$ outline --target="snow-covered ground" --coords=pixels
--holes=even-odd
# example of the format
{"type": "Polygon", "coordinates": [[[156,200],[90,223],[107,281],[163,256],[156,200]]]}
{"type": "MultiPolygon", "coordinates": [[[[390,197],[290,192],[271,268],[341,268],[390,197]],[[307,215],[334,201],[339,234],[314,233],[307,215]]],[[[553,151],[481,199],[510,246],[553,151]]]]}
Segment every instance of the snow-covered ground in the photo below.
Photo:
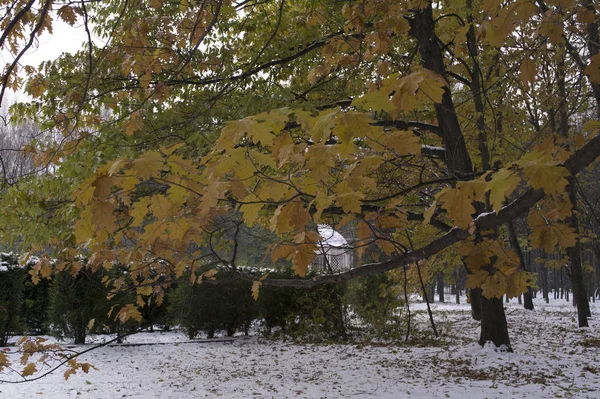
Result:
{"type": "MultiPolygon", "coordinates": [[[[594,317],[590,320],[591,328],[576,329],[576,312],[565,300],[551,301],[550,306],[535,299],[536,310],[529,313],[513,302],[506,307],[514,353],[499,353],[488,347],[482,349],[475,343],[478,337],[478,323],[471,320],[468,305],[433,304],[435,320],[442,337],[435,340],[429,332],[424,303],[413,303],[412,310],[417,312],[411,345],[302,345],[270,340],[259,337],[189,341],[180,333],[142,333],[128,338],[126,344],[138,343],[147,345],[113,345],[100,348],[86,354],[79,360],[92,363],[98,370],[74,375],[66,382],[60,371],[38,381],[21,384],[0,383],[0,398],[203,398],[486,398],[600,398],[600,304],[591,304],[594,317]]],[[[15,379],[12,375],[0,374],[0,379],[15,379]]]]}

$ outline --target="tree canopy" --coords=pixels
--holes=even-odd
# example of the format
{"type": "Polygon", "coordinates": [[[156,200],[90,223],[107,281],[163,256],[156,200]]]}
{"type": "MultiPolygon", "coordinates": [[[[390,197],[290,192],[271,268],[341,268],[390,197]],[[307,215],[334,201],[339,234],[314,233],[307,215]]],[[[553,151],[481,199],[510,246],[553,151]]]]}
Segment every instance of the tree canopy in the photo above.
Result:
{"type": "MultiPolygon", "coordinates": [[[[253,282],[255,295],[263,284],[306,287],[326,282],[342,282],[358,276],[376,274],[448,254],[454,244],[468,272],[467,286],[483,293],[482,340],[508,345],[508,334],[487,329],[504,315],[499,297],[523,294],[533,282],[508,238],[507,222],[523,217],[529,247],[563,254],[566,263],[573,262],[580,235],[574,191],[577,174],[593,163],[600,152],[600,72],[599,7],[590,0],[486,0],[444,1],[410,0],[316,1],[312,0],[86,1],[75,2],[3,0],[1,48],[16,55],[2,75],[1,101],[7,88],[25,91],[32,100],[12,106],[13,123],[33,121],[55,139],[34,141],[23,150],[39,166],[53,165],[52,173],[35,174],[3,190],[2,224],[20,227],[2,231],[2,239],[37,251],[53,249],[60,268],[82,268],[76,254],[86,253],[93,268],[109,267],[117,261],[127,266],[140,306],[151,296],[161,299],[164,288],[187,271],[195,282],[213,278],[215,269],[226,268],[253,282]],[[305,276],[320,241],[317,224],[349,225],[355,230],[359,267],[340,274],[288,280],[249,276],[238,265],[238,237],[241,225],[266,227],[278,237],[265,255],[273,261],[290,260],[297,275],[305,276]],[[39,34],[63,23],[79,26],[88,36],[80,51],[35,66],[21,65],[20,58],[39,34]],[[377,250],[366,264],[362,256],[374,246],[377,250]]],[[[47,256],[34,269],[34,279],[52,274],[47,256]]],[[[122,278],[105,281],[118,290],[124,285],[122,278]]],[[[140,316],[131,305],[123,311],[133,317],[140,316]]]]}

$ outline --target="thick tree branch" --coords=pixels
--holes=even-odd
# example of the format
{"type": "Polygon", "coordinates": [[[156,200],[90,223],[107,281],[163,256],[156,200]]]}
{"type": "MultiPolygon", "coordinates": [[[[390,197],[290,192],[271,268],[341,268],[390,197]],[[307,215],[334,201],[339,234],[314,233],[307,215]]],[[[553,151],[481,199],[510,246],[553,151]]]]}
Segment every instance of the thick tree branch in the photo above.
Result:
{"type": "MultiPolygon", "coordinates": [[[[324,275],[305,280],[293,279],[266,279],[261,283],[271,286],[308,288],[323,284],[336,284],[345,282],[358,277],[376,275],[405,266],[430,257],[458,242],[463,241],[472,235],[468,230],[454,227],[451,231],[421,248],[391,258],[383,262],[367,264],[338,274],[330,275],[324,275]]],[[[489,230],[506,223],[525,213],[546,195],[542,189],[529,189],[517,199],[503,208],[497,213],[490,213],[482,214],[473,221],[475,225],[475,233],[489,230]]],[[[569,159],[562,164],[574,176],[594,161],[600,154],[600,134],[590,141],[579,150],[573,153],[569,159]]],[[[241,278],[254,281],[254,277],[242,275],[241,278]]]]}

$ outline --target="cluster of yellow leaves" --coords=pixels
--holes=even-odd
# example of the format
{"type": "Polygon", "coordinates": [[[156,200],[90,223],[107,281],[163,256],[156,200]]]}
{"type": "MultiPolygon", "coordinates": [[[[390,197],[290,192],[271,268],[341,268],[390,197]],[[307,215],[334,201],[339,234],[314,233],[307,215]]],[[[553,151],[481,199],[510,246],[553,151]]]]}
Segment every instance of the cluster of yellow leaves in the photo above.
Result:
{"type": "Polygon", "coordinates": [[[401,114],[410,112],[425,104],[436,103],[440,103],[447,83],[442,77],[426,69],[421,69],[406,76],[401,76],[397,74],[392,75],[383,81],[378,89],[356,99],[352,103],[353,106],[367,110],[380,111],[384,111],[396,118],[401,114]]]}
{"type": "Polygon", "coordinates": [[[515,252],[504,246],[500,241],[487,239],[477,243],[469,241],[460,244],[459,252],[468,267],[467,288],[481,288],[483,295],[489,298],[496,297],[498,298],[505,294],[510,297],[515,297],[526,291],[534,280],[534,274],[523,271],[520,267],[519,259],[515,252]]]}
{"type": "Polygon", "coordinates": [[[506,4],[500,0],[486,0],[482,5],[482,11],[491,17],[489,20],[485,20],[479,27],[478,32],[480,39],[495,47],[501,47],[505,42],[508,36],[520,25],[528,22],[532,17],[538,13],[538,9],[534,3],[528,0],[522,0],[512,1],[506,4]]]}
{"type": "Polygon", "coordinates": [[[435,208],[438,204],[448,212],[448,216],[453,220],[455,225],[461,228],[467,228],[472,220],[472,215],[476,213],[474,202],[486,203],[487,200],[494,211],[498,212],[510,196],[519,186],[523,182],[535,189],[543,189],[546,194],[555,197],[563,193],[567,184],[568,170],[560,165],[562,161],[566,160],[569,154],[561,143],[555,143],[551,140],[546,140],[510,166],[491,173],[489,172],[477,179],[464,182],[458,182],[454,188],[446,188],[436,195],[436,203],[425,213],[425,221],[429,222],[435,208]]]}

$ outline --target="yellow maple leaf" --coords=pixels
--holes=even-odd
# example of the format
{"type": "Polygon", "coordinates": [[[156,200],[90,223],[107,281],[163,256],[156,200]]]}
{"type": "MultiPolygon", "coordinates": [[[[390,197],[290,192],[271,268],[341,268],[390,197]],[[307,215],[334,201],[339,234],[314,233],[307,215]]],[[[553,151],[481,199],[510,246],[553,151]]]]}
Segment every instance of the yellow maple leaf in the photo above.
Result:
{"type": "Polygon", "coordinates": [[[360,109],[378,111],[390,112],[394,110],[394,106],[390,100],[390,94],[392,90],[388,87],[369,93],[357,98],[352,101],[352,106],[360,109]]]}
{"type": "Polygon", "coordinates": [[[473,200],[467,193],[462,190],[455,188],[451,188],[443,191],[439,194],[437,200],[441,205],[441,207],[447,210],[450,218],[454,221],[455,225],[461,228],[467,228],[472,219],[472,216],[476,211],[472,204],[473,200]]]}
{"type": "Polygon", "coordinates": [[[119,320],[123,323],[130,319],[133,319],[141,323],[143,317],[139,310],[133,304],[128,304],[121,308],[115,318],[119,320]]]}
{"type": "Polygon", "coordinates": [[[493,174],[491,180],[486,183],[486,190],[490,191],[489,199],[493,209],[496,213],[500,210],[508,196],[514,191],[520,182],[520,179],[516,173],[507,169],[503,169],[493,174]]]}
{"type": "Polygon", "coordinates": [[[421,139],[410,131],[396,131],[394,132],[386,132],[380,140],[385,147],[393,149],[399,156],[410,155],[419,155],[421,152],[421,139]]]}
{"type": "Polygon", "coordinates": [[[532,151],[524,156],[517,164],[522,169],[524,174],[529,180],[532,187],[536,189],[541,188],[545,193],[550,195],[563,192],[568,182],[565,178],[570,175],[567,169],[559,165],[559,162],[546,153],[536,151],[532,151]]]}
{"type": "Polygon", "coordinates": [[[93,212],[94,222],[98,230],[111,231],[114,229],[116,219],[114,215],[114,205],[109,201],[97,201],[93,206],[93,212]]]}
{"type": "Polygon", "coordinates": [[[172,155],[167,158],[166,167],[169,168],[172,174],[176,174],[180,176],[197,175],[198,171],[194,164],[191,160],[182,158],[181,156],[176,155],[172,155]]]}
{"type": "Polygon", "coordinates": [[[260,281],[254,281],[252,285],[251,290],[252,296],[255,301],[258,300],[260,287],[262,286],[262,282],[260,281]]]}
{"type": "Polygon", "coordinates": [[[305,276],[309,266],[312,262],[316,255],[316,251],[317,247],[312,244],[305,244],[296,246],[296,250],[293,254],[293,261],[292,259],[294,273],[301,277],[305,276]]]}
{"type": "Polygon", "coordinates": [[[173,205],[169,198],[162,195],[155,195],[150,198],[148,210],[152,212],[154,216],[160,220],[163,220],[172,216],[176,213],[177,209],[173,205]]]}
{"type": "Polygon", "coordinates": [[[507,282],[505,277],[498,273],[490,275],[481,285],[482,293],[486,298],[498,298],[502,297],[507,290],[507,282]]]}
{"type": "Polygon", "coordinates": [[[600,53],[596,54],[590,58],[590,64],[586,67],[584,72],[589,76],[590,80],[594,83],[600,83],[600,53]]]}
{"type": "Polygon", "coordinates": [[[535,63],[530,57],[525,57],[521,64],[520,69],[519,77],[521,81],[526,87],[530,84],[534,83],[537,72],[535,63]]]}
{"type": "Polygon", "coordinates": [[[259,202],[255,203],[247,204],[242,204],[240,207],[241,212],[243,212],[244,222],[249,226],[253,225],[258,218],[260,211],[264,206],[266,204],[259,202]]]}
{"type": "Polygon", "coordinates": [[[162,156],[159,152],[155,151],[147,151],[138,158],[133,161],[131,169],[135,173],[138,178],[147,179],[153,176],[158,176],[164,165],[164,160],[162,156]]]}
{"type": "Polygon", "coordinates": [[[140,115],[140,111],[137,111],[132,113],[129,119],[124,121],[125,134],[130,137],[137,131],[142,129],[143,127],[143,121],[140,115]]]}
{"type": "Polygon", "coordinates": [[[364,197],[364,193],[357,191],[349,185],[347,181],[344,181],[337,185],[335,188],[336,195],[332,196],[335,200],[336,205],[342,207],[343,211],[347,213],[361,213],[362,200],[364,197]]]}
{"type": "Polygon", "coordinates": [[[21,372],[21,376],[26,377],[32,375],[36,372],[38,371],[36,365],[33,363],[28,363],[21,372]]]}
{"type": "Polygon", "coordinates": [[[276,227],[278,233],[283,234],[294,230],[299,231],[303,231],[310,219],[310,215],[301,202],[297,201],[293,201],[285,204],[280,207],[280,211],[277,216],[276,227]]]}
{"type": "Polygon", "coordinates": [[[562,20],[558,19],[553,15],[546,15],[542,20],[538,28],[539,34],[543,35],[548,37],[550,41],[553,45],[558,45],[562,40],[562,38],[564,27],[562,20]]]}
{"type": "Polygon", "coordinates": [[[294,253],[296,249],[294,245],[284,244],[276,244],[271,252],[271,259],[273,263],[280,259],[290,259],[294,253]]]}
{"type": "Polygon", "coordinates": [[[467,288],[480,288],[489,277],[489,272],[485,270],[476,270],[467,274],[466,285],[467,288]]]}
{"type": "Polygon", "coordinates": [[[334,148],[332,146],[318,145],[311,146],[306,154],[306,167],[310,170],[310,174],[313,179],[318,182],[324,179],[330,175],[330,170],[335,164],[334,148]]]}

